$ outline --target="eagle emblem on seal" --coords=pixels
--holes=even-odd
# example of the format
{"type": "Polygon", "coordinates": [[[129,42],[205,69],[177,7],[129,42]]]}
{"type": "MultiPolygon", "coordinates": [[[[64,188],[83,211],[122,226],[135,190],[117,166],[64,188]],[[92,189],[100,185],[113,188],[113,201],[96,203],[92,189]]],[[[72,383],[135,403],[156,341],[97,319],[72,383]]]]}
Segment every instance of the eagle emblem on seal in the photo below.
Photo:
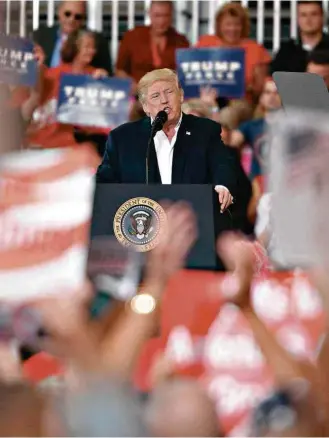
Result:
{"type": "Polygon", "coordinates": [[[150,233],[151,233],[153,229],[152,224],[152,215],[145,211],[138,211],[130,215],[130,221],[131,223],[128,229],[129,234],[136,237],[137,239],[142,240],[148,237],[150,233]]]}

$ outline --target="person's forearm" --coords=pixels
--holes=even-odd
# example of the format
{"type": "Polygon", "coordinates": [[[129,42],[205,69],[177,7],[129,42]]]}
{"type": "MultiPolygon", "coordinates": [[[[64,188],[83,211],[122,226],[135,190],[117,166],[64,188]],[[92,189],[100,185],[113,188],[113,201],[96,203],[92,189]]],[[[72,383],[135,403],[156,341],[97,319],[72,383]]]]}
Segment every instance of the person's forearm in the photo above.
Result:
{"type": "Polygon", "coordinates": [[[266,78],[268,76],[269,72],[269,66],[266,64],[261,64],[257,66],[256,66],[254,70],[254,75],[252,83],[252,90],[256,95],[260,95],[263,89],[266,78]]]}
{"type": "Polygon", "coordinates": [[[323,341],[321,344],[319,353],[317,359],[317,368],[321,382],[323,390],[324,401],[326,410],[329,416],[329,377],[328,373],[329,361],[329,336],[327,331],[324,337],[323,341]]]}
{"type": "Polygon", "coordinates": [[[107,371],[112,373],[123,379],[130,379],[137,359],[146,340],[150,338],[155,332],[158,326],[160,307],[159,299],[165,286],[160,282],[153,281],[151,282],[146,282],[143,291],[155,298],[156,307],[153,312],[146,314],[140,314],[135,311],[129,303],[117,319],[113,328],[103,340],[101,348],[102,352],[102,365],[107,371]]]}
{"type": "Polygon", "coordinates": [[[0,342],[0,380],[7,383],[12,383],[23,380],[22,365],[20,361],[20,355],[18,345],[14,342],[0,342]]]}
{"type": "Polygon", "coordinates": [[[47,69],[44,65],[39,66],[37,82],[34,88],[31,90],[29,98],[24,102],[21,108],[21,114],[25,122],[29,123],[33,116],[34,111],[36,110],[39,105],[44,86],[45,76],[47,69]]]}
{"type": "Polygon", "coordinates": [[[31,94],[29,98],[24,102],[21,108],[21,114],[24,121],[25,122],[29,123],[31,120],[33,116],[34,111],[36,110],[39,104],[40,98],[40,96],[31,94]]]}
{"type": "Polygon", "coordinates": [[[276,383],[280,386],[284,386],[296,378],[305,378],[304,370],[300,362],[294,359],[292,355],[283,347],[278,342],[275,336],[261,320],[251,308],[247,308],[242,310],[245,317],[249,323],[254,335],[255,339],[274,375],[276,383]]]}
{"type": "Polygon", "coordinates": [[[317,268],[316,268],[310,272],[311,276],[312,282],[319,293],[321,298],[322,304],[323,309],[325,313],[325,318],[326,330],[329,334],[329,282],[328,269],[327,265],[317,268]]]}

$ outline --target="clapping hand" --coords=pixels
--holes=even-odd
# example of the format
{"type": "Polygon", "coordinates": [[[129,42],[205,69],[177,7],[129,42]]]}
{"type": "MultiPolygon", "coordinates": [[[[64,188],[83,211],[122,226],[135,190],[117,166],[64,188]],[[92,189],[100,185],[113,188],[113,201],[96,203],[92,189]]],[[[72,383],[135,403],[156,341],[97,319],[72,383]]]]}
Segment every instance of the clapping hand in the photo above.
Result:
{"type": "Polygon", "coordinates": [[[232,303],[244,310],[249,308],[251,305],[250,290],[254,272],[254,256],[252,244],[240,236],[233,234],[226,234],[218,240],[217,247],[218,253],[226,267],[231,273],[226,275],[222,285],[224,297],[227,301],[232,303]]]}
{"type": "Polygon", "coordinates": [[[200,88],[200,99],[205,103],[211,106],[217,106],[217,103],[218,93],[216,89],[209,86],[205,86],[200,88]]]}
{"type": "Polygon", "coordinates": [[[197,229],[195,215],[189,206],[181,201],[170,206],[166,209],[167,225],[163,231],[159,244],[152,251],[149,255],[147,262],[146,278],[150,280],[154,278],[162,284],[166,283],[169,278],[180,269],[184,267],[185,260],[197,237],[197,229]]]}

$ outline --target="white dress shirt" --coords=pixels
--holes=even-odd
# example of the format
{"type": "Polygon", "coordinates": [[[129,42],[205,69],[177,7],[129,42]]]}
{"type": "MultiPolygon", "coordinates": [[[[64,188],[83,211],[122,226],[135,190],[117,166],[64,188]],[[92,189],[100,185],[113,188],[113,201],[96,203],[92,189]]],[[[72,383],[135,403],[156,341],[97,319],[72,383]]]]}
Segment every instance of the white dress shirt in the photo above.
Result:
{"type": "MultiPolygon", "coordinates": [[[[174,147],[182,120],[182,112],[180,118],[175,128],[175,133],[173,137],[170,141],[166,135],[163,130],[157,132],[154,138],[155,149],[156,151],[159,170],[162,184],[172,184],[172,173],[173,155],[174,147]]],[[[224,186],[220,185],[216,185],[215,190],[222,188],[229,190],[224,186]]],[[[155,120],[151,118],[151,124],[155,120]]]]}
{"type": "Polygon", "coordinates": [[[182,113],[179,120],[175,128],[175,132],[174,136],[170,141],[166,135],[163,130],[157,132],[154,138],[155,149],[156,151],[158,163],[162,184],[172,184],[172,172],[173,154],[174,146],[176,141],[179,128],[181,124],[182,118],[182,113]]]}

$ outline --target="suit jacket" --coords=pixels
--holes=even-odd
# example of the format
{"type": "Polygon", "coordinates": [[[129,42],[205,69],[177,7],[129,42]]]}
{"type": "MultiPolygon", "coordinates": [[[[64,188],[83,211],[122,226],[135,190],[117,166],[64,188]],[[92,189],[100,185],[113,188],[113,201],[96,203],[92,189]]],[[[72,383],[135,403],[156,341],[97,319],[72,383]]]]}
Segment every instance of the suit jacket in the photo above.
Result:
{"type": "MultiPolygon", "coordinates": [[[[40,28],[33,32],[33,41],[38,44],[42,47],[44,51],[46,56],[45,63],[49,67],[51,62],[53,52],[55,47],[58,36],[59,26],[47,27],[41,26],[40,28]]],[[[99,33],[95,32],[96,36],[96,40],[97,52],[95,57],[91,65],[96,68],[102,68],[108,71],[109,75],[112,75],[112,64],[110,55],[109,50],[108,41],[99,33]]]]}
{"type": "MultiPolygon", "coordinates": [[[[302,43],[300,39],[290,39],[290,40],[282,44],[279,50],[273,59],[271,66],[271,74],[277,71],[302,72],[306,71],[308,62],[309,52],[303,48],[302,43]]],[[[329,51],[329,36],[324,33],[322,38],[316,47],[313,48],[313,51],[329,51]]]]}
{"type": "MultiPolygon", "coordinates": [[[[221,140],[221,129],[220,125],[208,119],[183,114],[181,123],[174,148],[172,174],[172,184],[217,184],[226,186],[233,194],[236,190],[237,180],[234,160],[230,154],[228,149],[221,140]]],[[[151,131],[151,120],[147,117],[140,120],[122,125],[112,131],[109,135],[102,163],[97,171],[97,182],[120,183],[146,183],[146,161],[147,147],[151,131]]],[[[149,182],[156,183],[161,183],[161,179],[158,166],[154,143],[153,141],[150,148],[149,171],[149,182]]]]}
{"type": "MultiPolygon", "coordinates": [[[[184,114],[181,123],[174,148],[172,174],[172,184],[202,184],[223,185],[227,187],[235,199],[234,205],[230,208],[233,221],[233,227],[246,233],[250,233],[250,225],[247,219],[247,208],[252,195],[252,189],[251,184],[242,167],[238,153],[235,149],[225,146],[221,139],[221,126],[217,123],[208,119],[184,114]]],[[[97,183],[139,183],[144,184],[146,180],[146,161],[147,147],[151,132],[151,123],[148,117],[134,122],[126,123],[111,131],[108,138],[102,163],[98,169],[96,177],[97,183]]],[[[161,183],[161,180],[154,143],[153,141],[150,148],[149,165],[149,183],[161,183]]]]}

